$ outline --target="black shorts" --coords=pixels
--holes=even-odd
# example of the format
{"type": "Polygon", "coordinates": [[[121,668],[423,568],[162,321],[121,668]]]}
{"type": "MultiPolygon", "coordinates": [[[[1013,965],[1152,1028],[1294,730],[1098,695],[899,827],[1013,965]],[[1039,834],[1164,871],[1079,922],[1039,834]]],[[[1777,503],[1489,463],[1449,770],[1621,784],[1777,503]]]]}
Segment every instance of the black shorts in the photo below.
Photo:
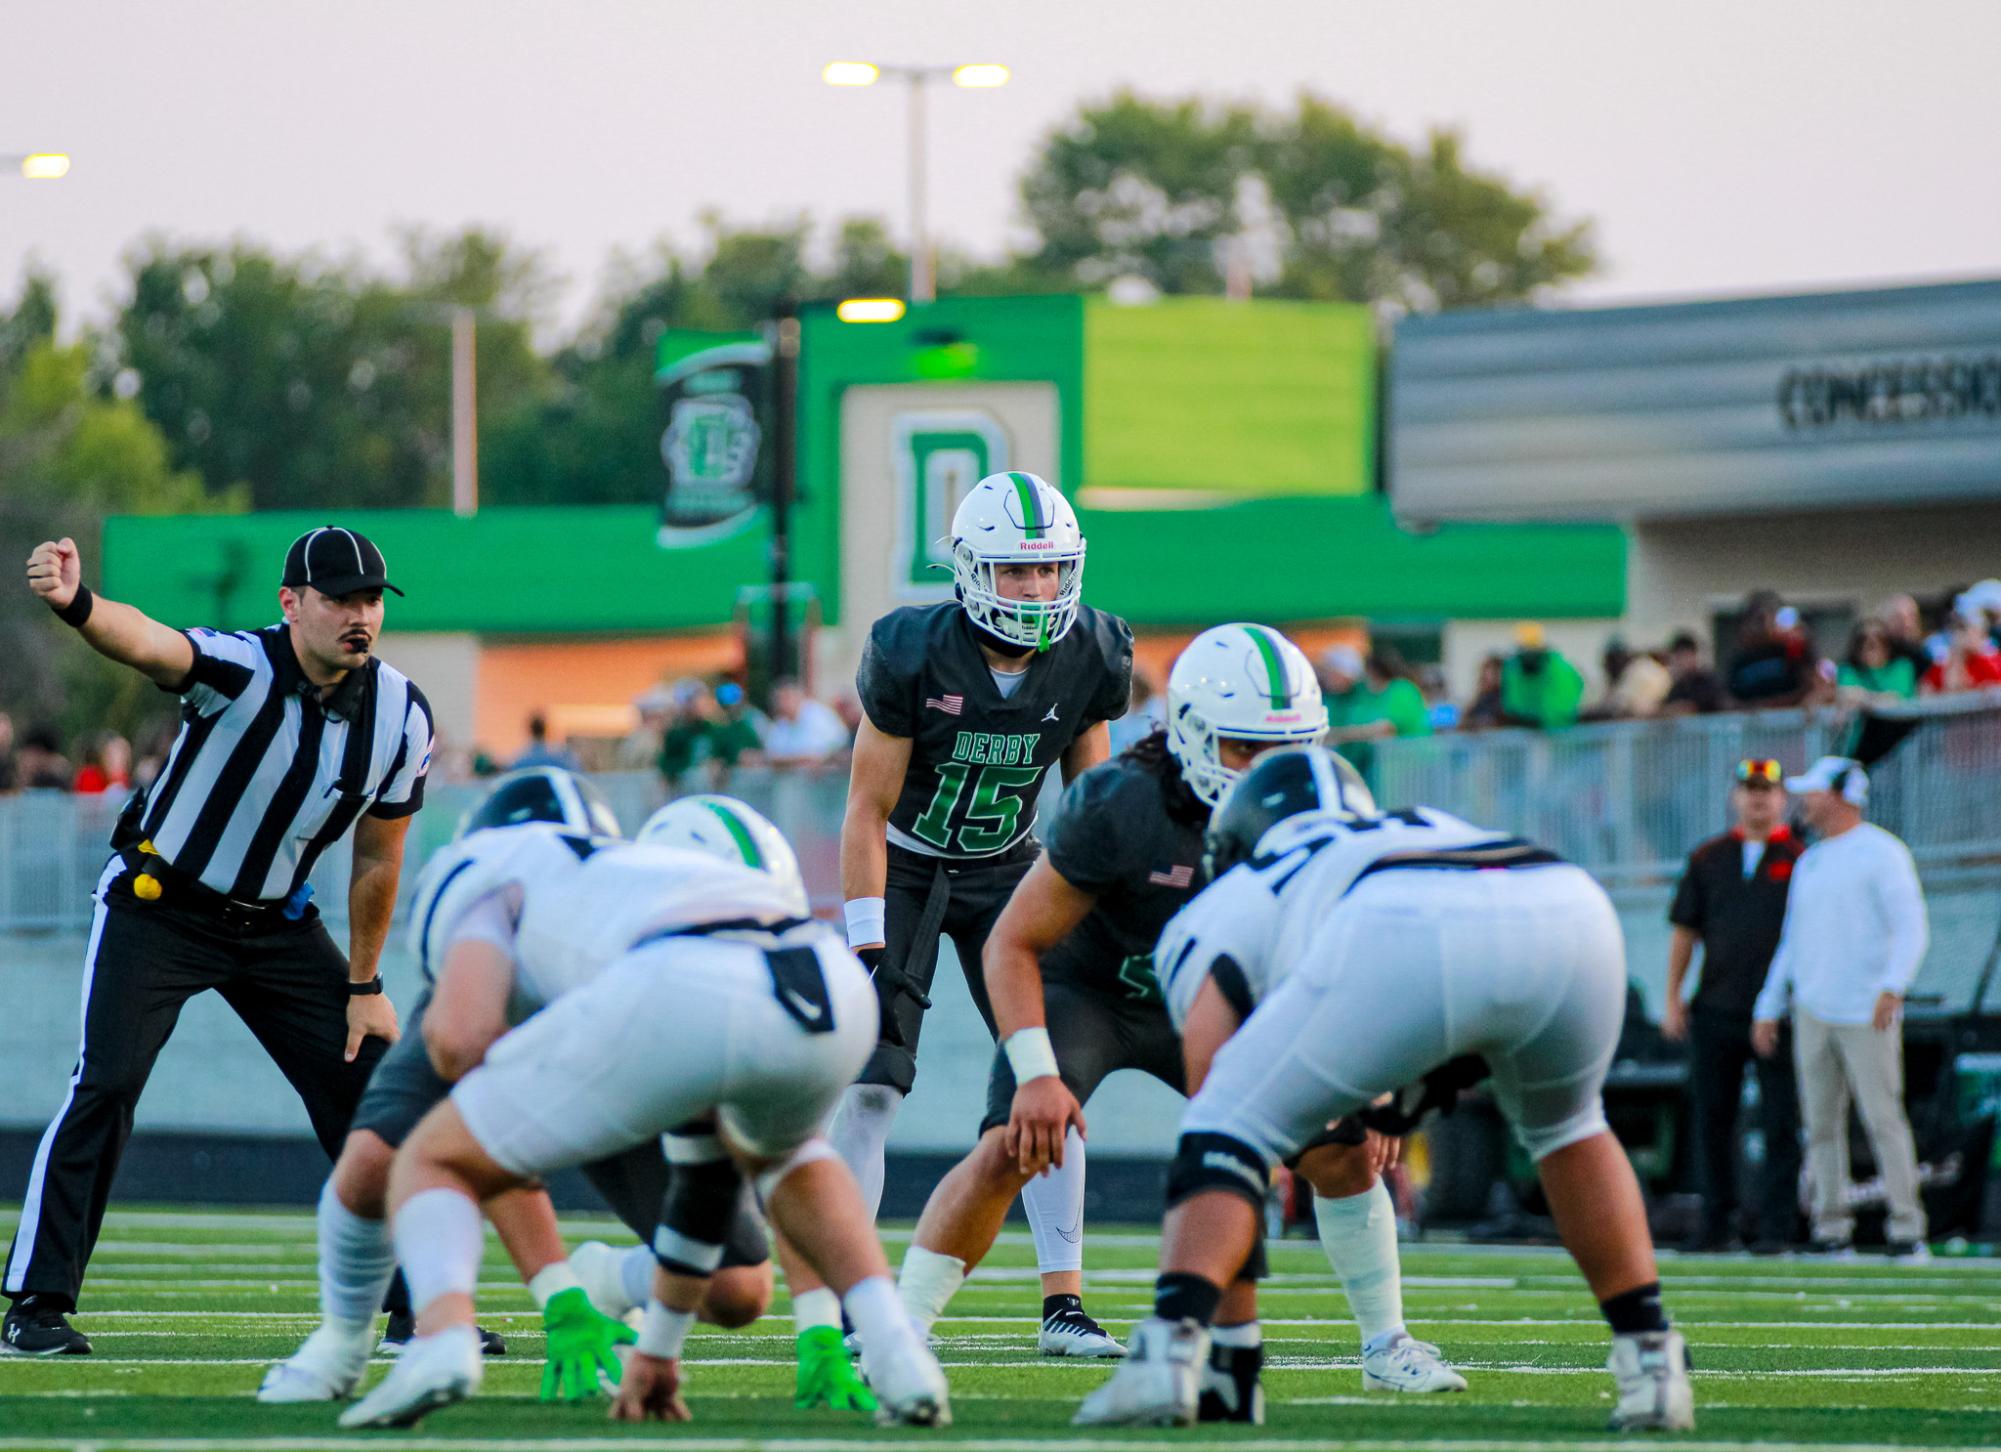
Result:
{"type": "MultiPolygon", "coordinates": [[[[980,964],[986,939],[1010,896],[1041,850],[1031,836],[1004,853],[982,859],[947,859],[927,856],[889,844],[885,893],[885,962],[922,995],[929,997],[937,965],[940,937],[951,937],[975,1005],[991,1034],[996,1030],[980,964]]],[[[894,1088],[907,1094],[913,1085],[923,1009],[909,993],[887,988],[889,979],[878,973],[878,991],[896,991],[891,1008],[901,1033],[902,1044],[879,1043],[857,1082],[894,1088]]]]}
{"type": "MultiPolygon", "coordinates": [[[[1142,1069],[1179,1093],[1186,1092],[1181,1043],[1158,996],[1136,994],[1119,985],[1111,987],[1054,977],[1044,982],[1045,1018],[1060,1077],[1081,1105],[1087,1102],[1101,1081],[1120,1069],[1142,1069]]],[[[1008,1122],[1017,1082],[1004,1050],[997,1048],[990,1071],[986,1112],[980,1132],[1008,1122]]]]}
{"type": "MultiPolygon", "coordinates": [[[[382,1057],[368,1083],[351,1128],[374,1132],[393,1148],[399,1148],[423,1117],[450,1094],[451,1086],[433,1068],[422,1035],[423,1017],[431,999],[428,987],[403,1020],[401,1037],[382,1057]]],[[[582,1167],[582,1173],[611,1209],[642,1243],[651,1244],[667,1186],[668,1168],[658,1139],[653,1139],[582,1167]]],[[[724,1268],[761,1264],[770,1258],[769,1239],[749,1185],[744,1186],[721,1261],[724,1268]]]]}

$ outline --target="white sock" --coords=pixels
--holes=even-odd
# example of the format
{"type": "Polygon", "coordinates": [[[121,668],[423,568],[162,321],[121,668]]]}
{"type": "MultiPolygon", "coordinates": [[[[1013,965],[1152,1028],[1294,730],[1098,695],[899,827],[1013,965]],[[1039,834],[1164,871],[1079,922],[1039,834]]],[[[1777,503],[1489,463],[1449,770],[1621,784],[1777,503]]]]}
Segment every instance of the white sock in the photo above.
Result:
{"type": "Polygon", "coordinates": [[[1220,1347],[1238,1349],[1256,1348],[1262,1345],[1261,1323],[1256,1320],[1235,1325],[1217,1325],[1212,1328],[1211,1337],[1212,1345],[1220,1347]]]}
{"type": "Polygon", "coordinates": [[[865,1347],[876,1348],[894,1345],[898,1338],[916,1334],[895,1288],[885,1275],[869,1277],[852,1286],[841,1301],[865,1347]]]}
{"type": "Polygon", "coordinates": [[[794,1293],[792,1299],[792,1308],[796,1334],[802,1334],[816,1328],[838,1328],[840,1323],[841,1305],[839,1297],[828,1287],[794,1293]]]}
{"type": "Polygon", "coordinates": [[[927,1335],[969,1274],[966,1264],[958,1258],[922,1247],[913,1242],[906,1252],[897,1286],[903,1307],[918,1332],[927,1335]]]}
{"type": "Polygon", "coordinates": [[[856,1084],[846,1090],[826,1136],[855,1177],[871,1220],[877,1214],[883,1190],[886,1142],[904,1095],[899,1091],[887,1086],[856,1084]]]}
{"type": "Polygon", "coordinates": [[[441,1295],[453,1293],[473,1295],[484,1248],[484,1225],[478,1206],[468,1197],[452,1189],[435,1188],[414,1194],[394,1216],[394,1239],[397,1260],[403,1267],[409,1286],[413,1310],[419,1314],[441,1295]]]}
{"type": "Polygon", "coordinates": [[[1320,1241],[1342,1285],[1359,1327],[1364,1350],[1405,1331],[1401,1295],[1400,1262],[1394,1204],[1386,1185],[1379,1179],[1369,1192],[1333,1200],[1314,1195],[1313,1205],[1320,1241]]]}
{"type": "Polygon", "coordinates": [[[607,1315],[621,1317],[630,1310],[644,1308],[650,1300],[653,1277],[657,1262],[650,1248],[644,1244],[632,1246],[622,1254],[619,1266],[620,1279],[628,1303],[619,1309],[601,1308],[607,1315]]]}
{"type": "Polygon", "coordinates": [[[322,1315],[325,1322],[355,1336],[372,1328],[373,1321],[396,1267],[389,1228],[385,1222],[365,1218],[348,1209],[339,1199],[331,1179],[323,1187],[317,1210],[318,1261],[322,1315]]]}
{"type": "Polygon", "coordinates": [[[1083,1260],[1083,1222],[1085,1187],[1085,1144],[1073,1126],[1065,1137],[1064,1164],[1032,1179],[1020,1191],[1035,1246],[1040,1274],[1082,1270],[1083,1260]]]}

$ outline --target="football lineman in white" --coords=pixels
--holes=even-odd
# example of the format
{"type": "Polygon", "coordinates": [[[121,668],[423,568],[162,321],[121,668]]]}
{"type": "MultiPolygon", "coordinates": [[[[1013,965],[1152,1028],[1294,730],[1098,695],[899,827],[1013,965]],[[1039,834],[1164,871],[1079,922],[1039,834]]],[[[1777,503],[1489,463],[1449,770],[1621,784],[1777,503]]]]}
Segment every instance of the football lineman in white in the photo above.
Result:
{"type": "Polygon", "coordinates": [[[1494,1096],[1536,1164],[1561,1235],[1612,1328],[1613,1430],[1693,1428],[1686,1345],[1664,1317],[1653,1247],[1636,1178],[1603,1113],[1600,1090],[1618,1038],[1626,988],[1623,942],[1615,910],[1592,878],[1543,849],[1423,807],[1381,814],[1329,752],[1313,747],[1272,752],[1251,769],[1219,806],[1207,839],[1213,882],[1164,931],[1155,962],[1190,1055],[1214,1054],[1201,1088],[1188,1104],[1172,1170],[1154,1315],[1134,1329],[1128,1361],[1077,1412],[1077,1424],[1184,1425],[1194,1422],[1217,1307],[1255,1246],[1269,1171],[1334,1119],[1419,1082],[1461,1082],[1474,1055],[1492,1072],[1494,1096]]]}
{"type": "Polygon", "coordinates": [[[819,1137],[820,1124],[867,1055],[877,1021],[867,976],[834,934],[805,918],[803,888],[767,873],[686,851],[524,826],[498,854],[469,837],[462,858],[434,863],[417,910],[426,953],[460,989],[453,1018],[504,1024],[524,998],[537,1011],[494,1043],[398,1150],[388,1191],[397,1255],[410,1281],[418,1333],[389,1377],[340,1419],[348,1427],[409,1425],[430,1410],[470,1395],[481,1378],[471,1307],[483,1242],[479,1202],[561,1167],[592,1161],[665,1135],[673,1170],[652,1251],[659,1262],[637,1345],[626,1365],[612,1414],[622,1419],[681,1420],[679,1350],[722,1253],[746,1175],[754,1177],[777,1225],[883,1346],[867,1360],[886,1420],[933,1425],[950,1419],[943,1374],[903,1315],[851,1178],[819,1137]]]}

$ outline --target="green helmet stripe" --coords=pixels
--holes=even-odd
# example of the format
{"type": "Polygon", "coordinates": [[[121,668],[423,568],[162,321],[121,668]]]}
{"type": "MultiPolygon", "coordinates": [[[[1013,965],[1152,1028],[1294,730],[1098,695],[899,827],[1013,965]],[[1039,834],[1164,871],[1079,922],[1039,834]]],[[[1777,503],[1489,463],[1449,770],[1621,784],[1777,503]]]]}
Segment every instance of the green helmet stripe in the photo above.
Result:
{"type": "Polygon", "coordinates": [[[1257,627],[1247,627],[1247,632],[1256,647],[1265,667],[1268,677],[1270,705],[1273,710],[1283,709],[1291,705],[1291,693],[1281,658],[1276,645],[1267,631],[1257,627]]]}
{"type": "Polygon", "coordinates": [[[705,806],[719,818],[731,836],[743,858],[745,865],[753,869],[764,870],[766,863],[750,831],[734,812],[717,802],[704,802],[705,806]]]}
{"type": "Polygon", "coordinates": [[[1029,539],[1039,539],[1043,537],[1045,527],[1041,520],[1040,502],[1030,476],[1020,472],[1009,472],[1008,477],[1014,483],[1022,509],[1025,535],[1029,539]]]}

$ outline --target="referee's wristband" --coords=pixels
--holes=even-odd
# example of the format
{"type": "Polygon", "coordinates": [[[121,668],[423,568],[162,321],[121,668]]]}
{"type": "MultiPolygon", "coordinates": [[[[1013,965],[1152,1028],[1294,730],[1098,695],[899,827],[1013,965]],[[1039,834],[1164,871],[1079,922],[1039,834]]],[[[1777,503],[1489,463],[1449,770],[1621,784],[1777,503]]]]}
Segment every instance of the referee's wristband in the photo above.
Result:
{"type": "Polygon", "coordinates": [[[656,1298],[649,1298],[634,1349],[655,1359],[672,1360],[680,1356],[688,1332],[695,1318],[694,1311],[673,1311],[656,1298]]]}
{"type": "Polygon", "coordinates": [[[60,607],[50,606],[53,612],[59,620],[73,628],[81,628],[90,616],[94,605],[94,596],[87,586],[79,584],[73,598],[67,605],[60,607]]]}
{"type": "Polygon", "coordinates": [[[1058,1075],[1058,1067],[1047,1029],[1043,1025],[1019,1029],[1005,1040],[1003,1046],[1018,1086],[1036,1078],[1058,1075]]]}
{"type": "Polygon", "coordinates": [[[882,896],[849,899],[844,905],[847,940],[851,948],[885,942],[886,903],[882,896]]]}
{"type": "Polygon", "coordinates": [[[347,993],[350,998],[378,995],[384,993],[384,987],[380,973],[365,981],[348,980],[347,993]]]}

